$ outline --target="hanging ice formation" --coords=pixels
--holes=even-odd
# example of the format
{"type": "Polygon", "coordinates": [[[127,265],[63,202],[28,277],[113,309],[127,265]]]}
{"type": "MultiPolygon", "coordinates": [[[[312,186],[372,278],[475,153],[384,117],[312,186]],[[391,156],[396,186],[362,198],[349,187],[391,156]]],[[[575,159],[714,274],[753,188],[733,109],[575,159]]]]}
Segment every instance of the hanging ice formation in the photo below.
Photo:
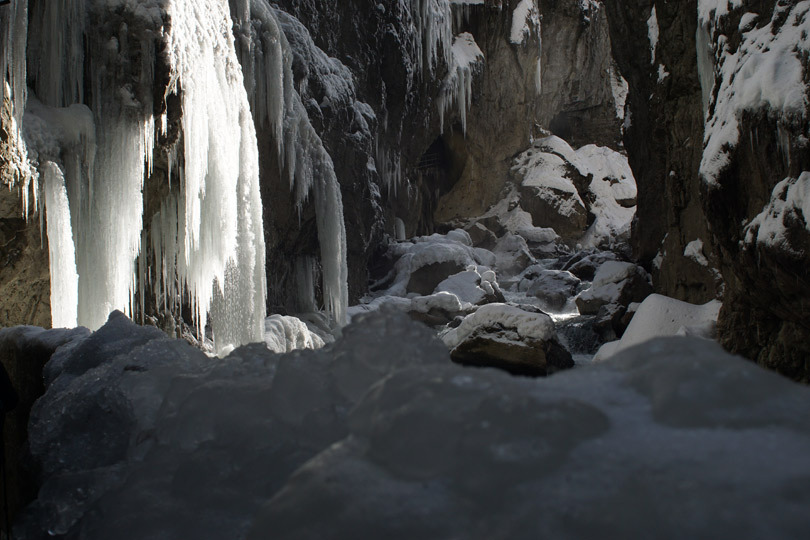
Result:
{"type": "MultiPolygon", "coordinates": [[[[45,180],[53,281],[56,266],[70,275],[69,261],[74,260],[78,276],[77,324],[99,328],[114,308],[131,314],[136,291],[151,282],[158,303],[171,304],[177,295],[188,292],[197,326],[202,329],[210,316],[216,348],[262,340],[265,296],[264,247],[255,131],[232,36],[227,3],[215,0],[157,0],[111,6],[109,0],[67,0],[63,2],[33,1],[29,19],[35,39],[29,45],[35,94],[44,102],[30,107],[25,119],[26,135],[45,180]],[[152,244],[155,266],[147,271],[144,244],[143,181],[151,175],[155,133],[153,98],[155,45],[163,39],[172,78],[167,92],[180,94],[182,106],[182,163],[179,194],[170,196],[152,222],[152,244]],[[72,239],[51,236],[51,222],[65,223],[65,202],[69,202],[72,239]],[[59,148],[49,156],[48,137],[58,139],[59,148]],[[83,106],[85,83],[90,90],[89,109],[83,106]],[[93,32],[84,32],[87,20],[94,20],[93,32]],[[172,24],[163,26],[167,13],[172,24]]],[[[69,321],[71,294],[65,292],[52,307],[55,320],[69,321]]],[[[166,117],[160,119],[161,129],[166,130],[166,117]]],[[[62,290],[73,285],[56,283],[62,290]]]]}
{"type": "Polygon", "coordinates": [[[475,71],[483,62],[484,56],[471,34],[464,32],[453,39],[451,62],[448,73],[443,82],[441,92],[438,99],[441,131],[444,132],[444,116],[453,104],[457,104],[462,124],[462,130],[466,135],[466,114],[471,104],[472,78],[475,71]]]}
{"type": "Polygon", "coordinates": [[[451,62],[451,48],[453,40],[453,18],[450,0],[410,0],[411,12],[416,25],[416,40],[417,56],[420,72],[426,65],[432,74],[440,58],[449,66],[451,62]]]}
{"type": "Polygon", "coordinates": [[[10,168],[10,178],[13,183],[7,187],[14,188],[18,182],[23,202],[22,214],[27,220],[29,209],[29,194],[35,208],[37,204],[37,185],[27,164],[26,150],[21,134],[22,118],[27,98],[25,54],[26,50],[28,23],[27,19],[28,7],[28,0],[20,0],[0,10],[0,65],[0,75],[2,79],[0,86],[0,107],[8,107],[10,114],[10,149],[13,159],[4,165],[10,168]]]}
{"type": "Polygon", "coordinates": [[[52,326],[56,328],[63,327],[72,328],[77,326],[78,284],[79,277],[76,271],[74,246],[68,198],[63,174],[60,168],[52,162],[48,161],[40,165],[40,169],[45,197],[45,206],[47,213],[47,231],[49,246],[51,285],[52,326]]]}
{"type": "MultiPolygon", "coordinates": [[[[323,294],[326,311],[337,326],[345,325],[348,302],[348,274],[346,258],[346,237],[342,199],[332,160],[310,122],[300,96],[293,86],[292,53],[275,11],[265,0],[241,0],[237,6],[237,43],[256,125],[270,126],[274,136],[280,161],[288,175],[295,202],[300,212],[302,206],[311,195],[316,211],[316,221],[320,247],[323,294]]],[[[297,267],[299,306],[312,305],[314,264],[303,261],[297,267]]]]}

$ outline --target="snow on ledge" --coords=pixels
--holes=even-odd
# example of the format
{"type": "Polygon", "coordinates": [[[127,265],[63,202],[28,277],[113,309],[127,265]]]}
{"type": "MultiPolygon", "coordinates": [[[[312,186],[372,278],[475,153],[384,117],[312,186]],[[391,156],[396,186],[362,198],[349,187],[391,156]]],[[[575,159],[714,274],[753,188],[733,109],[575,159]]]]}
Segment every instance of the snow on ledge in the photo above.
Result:
{"type": "Polygon", "coordinates": [[[536,6],[533,0],[522,0],[515,8],[512,13],[512,21],[510,35],[510,41],[512,44],[519,45],[523,44],[530,33],[532,27],[540,29],[540,17],[536,6]]]}
{"type": "Polygon", "coordinates": [[[730,164],[730,152],[739,143],[739,122],[744,111],[769,110],[780,118],[791,115],[805,114],[807,88],[803,80],[803,68],[799,57],[810,50],[810,0],[801,1],[793,7],[777,7],[770,23],[758,28],[752,25],[749,17],[742,35],[742,41],[735,52],[730,50],[726,36],[713,34],[716,24],[730,9],[742,5],[741,0],[725,1],[702,0],[699,4],[699,45],[710,35],[706,47],[699,46],[698,63],[701,67],[701,82],[704,92],[704,102],[714,105],[713,113],[707,120],[704,137],[704,151],[700,167],[700,175],[709,186],[717,186],[718,175],[730,164]],[[775,22],[784,17],[787,9],[791,10],[782,26],[777,28],[775,22]],[[719,89],[712,91],[718,83],[719,89]]]}
{"type": "Polygon", "coordinates": [[[804,222],[806,230],[810,231],[810,172],[803,172],[798,179],[788,178],[778,183],[773,189],[770,201],[745,229],[745,244],[758,244],[788,251],[799,255],[803,255],[791,247],[788,236],[785,221],[790,214],[797,214],[798,222],[804,222]]]}

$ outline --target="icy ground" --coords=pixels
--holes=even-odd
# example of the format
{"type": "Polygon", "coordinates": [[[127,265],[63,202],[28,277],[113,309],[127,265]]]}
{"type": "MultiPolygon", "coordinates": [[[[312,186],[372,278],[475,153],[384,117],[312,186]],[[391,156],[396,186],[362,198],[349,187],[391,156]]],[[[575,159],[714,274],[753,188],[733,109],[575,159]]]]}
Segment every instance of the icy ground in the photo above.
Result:
{"type": "MultiPolygon", "coordinates": [[[[610,360],[539,379],[513,377],[497,370],[463,368],[450,362],[446,347],[425,327],[394,311],[358,315],[340,340],[319,350],[274,354],[259,343],[238,348],[223,360],[209,357],[180,340],[168,339],[158,330],[137,326],[116,312],[98,332],[73,331],[72,340],[58,348],[45,369],[47,393],[33,408],[29,446],[43,483],[39,496],[16,526],[15,538],[145,539],[388,538],[619,538],[651,532],[662,538],[799,538],[810,529],[810,417],[810,390],[724,352],[710,341],[692,338],[663,338],[622,352],[610,360]]],[[[38,343],[52,349],[66,340],[65,331],[19,327],[0,331],[0,338],[21,350],[38,343]]]]}

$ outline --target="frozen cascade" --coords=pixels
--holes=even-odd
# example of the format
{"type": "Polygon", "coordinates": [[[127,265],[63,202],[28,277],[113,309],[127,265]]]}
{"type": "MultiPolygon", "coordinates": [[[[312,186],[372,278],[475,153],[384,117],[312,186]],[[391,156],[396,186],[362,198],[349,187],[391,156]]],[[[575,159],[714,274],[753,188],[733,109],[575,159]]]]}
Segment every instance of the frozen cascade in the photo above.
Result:
{"type": "MultiPolygon", "coordinates": [[[[35,93],[44,100],[31,110],[32,137],[47,140],[49,130],[59,140],[60,156],[41,155],[60,164],[70,210],[78,276],[78,324],[99,328],[115,308],[131,315],[137,290],[142,296],[150,281],[159,306],[175,308],[188,292],[199,331],[210,319],[217,349],[262,340],[265,291],[263,222],[258,185],[258,153],[254,126],[233,41],[227,3],[168,0],[135,3],[123,2],[110,12],[110,1],[73,0],[59,3],[36,2],[30,21],[32,37],[45,35],[53,28],[58,46],[33,41],[28,54],[42,65],[32,76],[35,93]],[[161,211],[153,217],[151,245],[155,268],[147,268],[143,210],[143,184],[150,175],[156,130],[152,99],[157,42],[164,39],[172,78],[168,91],[181,94],[183,134],[182,159],[176,148],[169,151],[169,166],[179,178],[180,192],[163,201],[161,211]],[[89,88],[90,108],[80,105],[85,84],[89,88]],[[83,32],[90,21],[102,21],[92,34],[83,32]],[[164,25],[167,11],[172,25],[164,25]]],[[[66,305],[53,305],[54,315],[70,308],[66,305]]],[[[160,127],[165,132],[167,118],[161,118],[160,127]]],[[[68,295],[57,302],[73,302],[68,295]]],[[[53,179],[53,168],[44,170],[53,179]]]]}
{"type": "Polygon", "coordinates": [[[452,24],[453,18],[450,0],[410,0],[411,12],[415,20],[417,35],[416,45],[417,49],[417,56],[420,70],[427,66],[431,73],[437,66],[440,59],[449,66],[451,62],[451,49],[453,42],[452,24]]]}
{"type": "Polygon", "coordinates": [[[52,318],[52,327],[57,328],[73,328],[77,326],[78,284],[78,275],[76,269],[75,254],[67,193],[63,173],[56,164],[50,161],[40,165],[40,173],[44,189],[45,205],[47,213],[47,230],[49,245],[52,318]]]}
{"type": "Polygon", "coordinates": [[[474,70],[482,65],[485,57],[471,34],[466,32],[454,37],[452,48],[452,58],[448,74],[443,81],[442,88],[438,101],[441,131],[444,132],[444,115],[455,102],[458,106],[463,131],[466,135],[466,114],[471,104],[472,90],[472,79],[474,70]]]}
{"type": "MultiPolygon", "coordinates": [[[[173,24],[167,38],[173,74],[172,92],[182,91],[184,149],[184,168],[181,173],[181,193],[175,220],[165,219],[153,243],[163,259],[159,279],[173,280],[173,269],[179,282],[190,293],[197,326],[202,329],[210,312],[215,346],[220,352],[229,346],[262,340],[266,293],[262,212],[258,181],[258,153],[255,130],[231,32],[231,22],[226,3],[173,0],[167,6],[173,24]]],[[[165,282],[160,288],[166,293],[176,287],[165,282]]]]}
{"type": "MultiPolygon", "coordinates": [[[[253,0],[247,10],[244,3],[236,12],[250,17],[252,25],[243,20],[236,20],[240,58],[245,70],[245,81],[256,125],[271,126],[277,142],[280,161],[287,173],[299,212],[309,197],[313,196],[321,255],[324,306],[333,322],[339,326],[345,325],[348,302],[348,272],[346,258],[346,236],[341,193],[332,160],[310,122],[298,92],[293,88],[292,53],[278,17],[285,16],[270,7],[266,0],[253,0]]],[[[307,269],[314,271],[315,265],[309,263],[298,266],[298,303],[302,306],[312,306],[313,284],[312,276],[305,275],[307,269]]],[[[299,38],[312,41],[304,29],[294,29],[301,34],[299,38]]],[[[335,92],[341,93],[341,79],[337,76],[335,92]]],[[[287,21],[287,28],[292,30],[293,22],[287,21]]],[[[322,62],[326,64],[330,59],[324,58],[322,62]]],[[[352,77],[348,72],[343,77],[352,77]]]]}

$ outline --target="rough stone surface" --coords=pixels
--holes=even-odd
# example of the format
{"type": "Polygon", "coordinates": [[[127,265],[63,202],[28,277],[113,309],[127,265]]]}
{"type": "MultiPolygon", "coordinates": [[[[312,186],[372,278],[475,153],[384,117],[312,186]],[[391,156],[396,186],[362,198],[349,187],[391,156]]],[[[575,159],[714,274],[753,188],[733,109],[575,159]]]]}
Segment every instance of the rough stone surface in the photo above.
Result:
{"type": "Polygon", "coordinates": [[[605,0],[615,60],[629,85],[628,106],[631,120],[624,135],[624,143],[637,184],[638,194],[637,215],[632,234],[633,256],[651,272],[657,292],[693,303],[703,303],[718,296],[720,284],[710,268],[718,266],[711,248],[713,244],[701,202],[698,171],[703,149],[703,117],[695,41],[697,26],[697,0],[673,2],[646,0],[627,2],[620,0],[605,0]],[[701,267],[683,255],[686,245],[696,239],[703,240],[710,267],[701,267]],[[647,22],[655,6],[659,30],[655,62],[651,62],[647,22]],[[659,82],[659,65],[669,74],[659,82]],[[660,253],[658,265],[652,263],[660,253]]]}
{"type": "Polygon", "coordinates": [[[489,328],[476,331],[462,343],[451,351],[451,359],[460,364],[479,367],[494,367],[516,375],[543,376],[575,366],[569,352],[556,341],[535,342],[530,340],[520,344],[513,342],[504,343],[498,338],[509,331],[502,328],[489,328]]]}
{"type": "MultiPolygon", "coordinates": [[[[746,224],[764,209],[776,183],[810,169],[810,150],[806,142],[808,116],[789,118],[771,114],[766,110],[748,110],[740,117],[739,142],[729,150],[729,164],[717,177],[718,188],[712,190],[702,184],[697,172],[703,149],[703,115],[696,57],[696,0],[676,3],[646,0],[638,2],[606,1],[615,56],[630,85],[629,103],[633,121],[624,138],[638,186],[639,202],[633,237],[635,253],[652,271],[657,291],[694,303],[702,303],[723,291],[723,305],[718,322],[718,338],[725,347],[798,380],[810,381],[810,330],[805,312],[810,286],[805,280],[808,234],[802,222],[785,223],[793,244],[803,248],[794,253],[744,241],[746,224]],[[646,21],[654,4],[661,32],[656,54],[670,75],[659,84],[656,69],[634,44],[643,42],[647,34],[646,21]],[[709,266],[704,267],[681,255],[687,243],[700,238],[709,266]],[[650,265],[660,252],[659,268],[650,265]],[[713,267],[720,271],[724,285],[720,284],[713,267]],[[617,36],[630,36],[622,42],[617,36]]],[[[733,9],[717,24],[712,37],[714,45],[722,41],[730,52],[741,44],[740,22],[744,13],[752,13],[762,25],[771,21],[777,5],[781,7],[774,28],[784,23],[796,3],[758,0],[733,9]]],[[[803,59],[805,82],[807,78],[807,60],[803,59]]]]}
{"type": "Polygon", "coordinates": [[[472,108],[467,117],[467,137],[453,136],[453,154],[464,154],[464,165],[450,192],[441,198],[435,214],[436,222],[479,215],[498,200],[498,194],[507,180],[512,158],[530,145],[531,138],[551,131],[577,145],[588,143],[617,147],[620,135],[610,77],[612,63],[607,23],[604,11],[597,3],[584,3],[572,0],[537,0],[542,20],[542,46],[534,35],[528,36],[523,44],[510,43],[511,14],[518,1],[510,0],[490,6],[473,6],[469,22],[462,28],[474,35],[486,59],[482,75],[475,82],[472,108]],[[541,71],[541,87],[539,93],[536,83],[538,58],[541,71]]]}
{"type": "Polygon", "coordinates": [[[7,99],[2,105],[0,113],[0,297],[2,301],[0,308],[0,327],[27,324],[47,327],[51,326],[49,259],[47,237],[40,234],[40,219],[35,213],[33,202],[29,199],[29,221],[23,219],[23,205],[20,190],[21,179],[16,173],[19,158],[13,150],[10,104],[7,99]]]}

